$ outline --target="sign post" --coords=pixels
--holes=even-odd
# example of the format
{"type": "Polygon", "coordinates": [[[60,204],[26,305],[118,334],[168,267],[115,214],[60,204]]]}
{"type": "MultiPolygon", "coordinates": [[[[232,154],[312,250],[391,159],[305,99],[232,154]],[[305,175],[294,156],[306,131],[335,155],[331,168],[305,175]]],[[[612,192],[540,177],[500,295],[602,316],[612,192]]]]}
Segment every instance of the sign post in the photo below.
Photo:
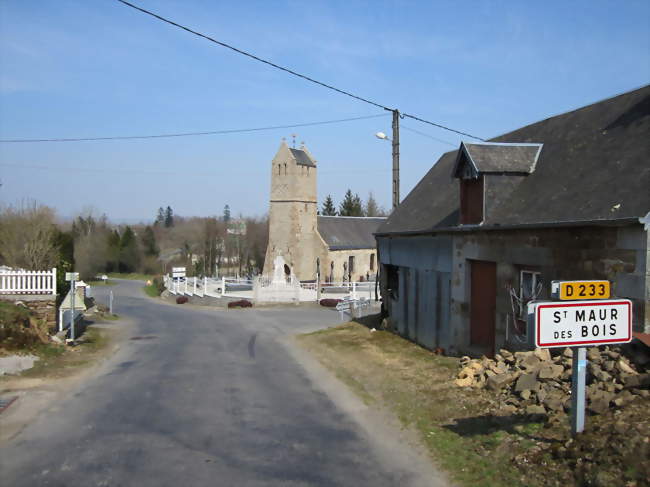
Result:
{"type": "Polygon", "coordinates": [[[528,326],[531,345],[541,348],[571,347],[572,351],[571,429],[574,436],[584,431],[586,396],[586,371],[587,367],[586,346],[626,343],[632,341],[632,302],[626,299],[601,299],[610,296],[610,283],[606,281],[552,281],[552,296],[561,301],[531,302],[528,306],[528,326]]]}
{"type": "Polygon", "coordinates": [[[109,294],[109,311],[110,315],[113,315],[113,291],[111,290],[109,294]]]}
{"type": "Polygon", "coordinates": [[[587,364],[585,347],[573,347],[572,368],[571,413],[571,427],[572,435],[583,432],[585,421],[586,395],[586,372],[587,364]]]}
{"type": "Polygon", "coordinates": [[[75,272],[67,272],[65,278],[66,280],[71,282],[71,307],[70,330],[70,338],[73,345],[75,338],[74,330],[75,308],[75,281],[79,279],[79,274],[75,272]]]}

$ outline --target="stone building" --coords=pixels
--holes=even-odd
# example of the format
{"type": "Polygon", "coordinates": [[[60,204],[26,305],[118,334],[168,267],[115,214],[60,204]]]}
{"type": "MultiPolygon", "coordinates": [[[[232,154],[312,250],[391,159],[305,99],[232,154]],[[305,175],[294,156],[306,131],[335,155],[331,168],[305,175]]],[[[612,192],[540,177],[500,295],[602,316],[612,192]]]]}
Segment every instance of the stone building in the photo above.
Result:
{"type": "Polygon", "coordinates": [[[605,279],[612,282],[612,295],[633,301],[633,331],[650,333],[650,85],[637,90],[523,127],[484,143],[461,143],[459,148],[441,157],[377,232],[385,310],[399,333],[429,348],[444,347],[448,352],[492,355],[499,347],[520,348],[526,343],[525,304],[532,299],[549,299],[551,280],[605,279]]]}
{"type": "Polygon", "coordinates": [[[285,260],[285,274],[303,281],[314,281],[320,272],[320,280],[336,282],[373,279],[377,271],[376,246],[373,234],[385,218],[318,216],[317,185],[317,162],[303,145],[299,149],[291,148],[283,141],[271,164],[271,185],[269,219],[269,238],[265,261],[264,275],[273,275],[273,262],[278,255],[285,260]]]}

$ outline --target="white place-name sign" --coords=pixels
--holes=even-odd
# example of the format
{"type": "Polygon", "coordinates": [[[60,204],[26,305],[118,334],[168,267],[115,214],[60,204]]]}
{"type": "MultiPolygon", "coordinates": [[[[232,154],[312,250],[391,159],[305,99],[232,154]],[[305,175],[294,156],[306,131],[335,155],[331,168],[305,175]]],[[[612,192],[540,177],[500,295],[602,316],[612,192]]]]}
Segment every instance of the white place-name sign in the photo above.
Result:
{"type": "Polygon", "coordinates": [[[531,303],[529,309],[534,315],[535,346],[543,348],[598,345],[629,342],[632,338],[632,302],[625,299],[613,299],[612,300],[557,302],[531,303]]]}
{"type": "Polygon", "coordinates": [[[186,275],[186,267],[173,267],[172,270],[172,277],[174,278],[178,278],[185,277],[186,275]]]}

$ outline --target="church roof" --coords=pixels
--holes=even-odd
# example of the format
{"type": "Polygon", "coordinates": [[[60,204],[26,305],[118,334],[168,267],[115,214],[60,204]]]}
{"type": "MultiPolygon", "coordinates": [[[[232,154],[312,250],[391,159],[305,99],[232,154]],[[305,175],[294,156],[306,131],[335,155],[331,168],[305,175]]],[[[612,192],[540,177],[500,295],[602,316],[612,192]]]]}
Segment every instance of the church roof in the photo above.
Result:
{"type": "Polygon", "coordinates": [[[312,167],[316,167],[316,165],[307,152],[301,149],[289,148],[289,149],[297,164],[300,165],[312,167]]]}
{"type": "Polygon", "coordinates": [[[319,233],[328,246],[330,250],[346,250],[372,248],[376,247],[376,242],[373,234],[376,232],[380,225],[386,221],[386,217],[353,217],[331,216],[319,216],[317,221],[319,233]]]}

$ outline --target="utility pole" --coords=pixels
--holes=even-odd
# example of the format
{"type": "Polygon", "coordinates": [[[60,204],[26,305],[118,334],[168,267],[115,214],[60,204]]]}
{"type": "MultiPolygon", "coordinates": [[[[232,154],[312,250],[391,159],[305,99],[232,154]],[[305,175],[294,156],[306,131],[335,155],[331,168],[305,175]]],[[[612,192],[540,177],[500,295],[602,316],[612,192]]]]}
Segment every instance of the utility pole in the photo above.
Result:
{"type": "Polygon", "coordinates": [[[400,186],[399,167],[399,119],[400,117],[399,110],[393,108],[392,113],[392,179],[393,177],[392,186],[392,206],[394,210],[399,205],[400,201],[399,186],[400,186]]]}

